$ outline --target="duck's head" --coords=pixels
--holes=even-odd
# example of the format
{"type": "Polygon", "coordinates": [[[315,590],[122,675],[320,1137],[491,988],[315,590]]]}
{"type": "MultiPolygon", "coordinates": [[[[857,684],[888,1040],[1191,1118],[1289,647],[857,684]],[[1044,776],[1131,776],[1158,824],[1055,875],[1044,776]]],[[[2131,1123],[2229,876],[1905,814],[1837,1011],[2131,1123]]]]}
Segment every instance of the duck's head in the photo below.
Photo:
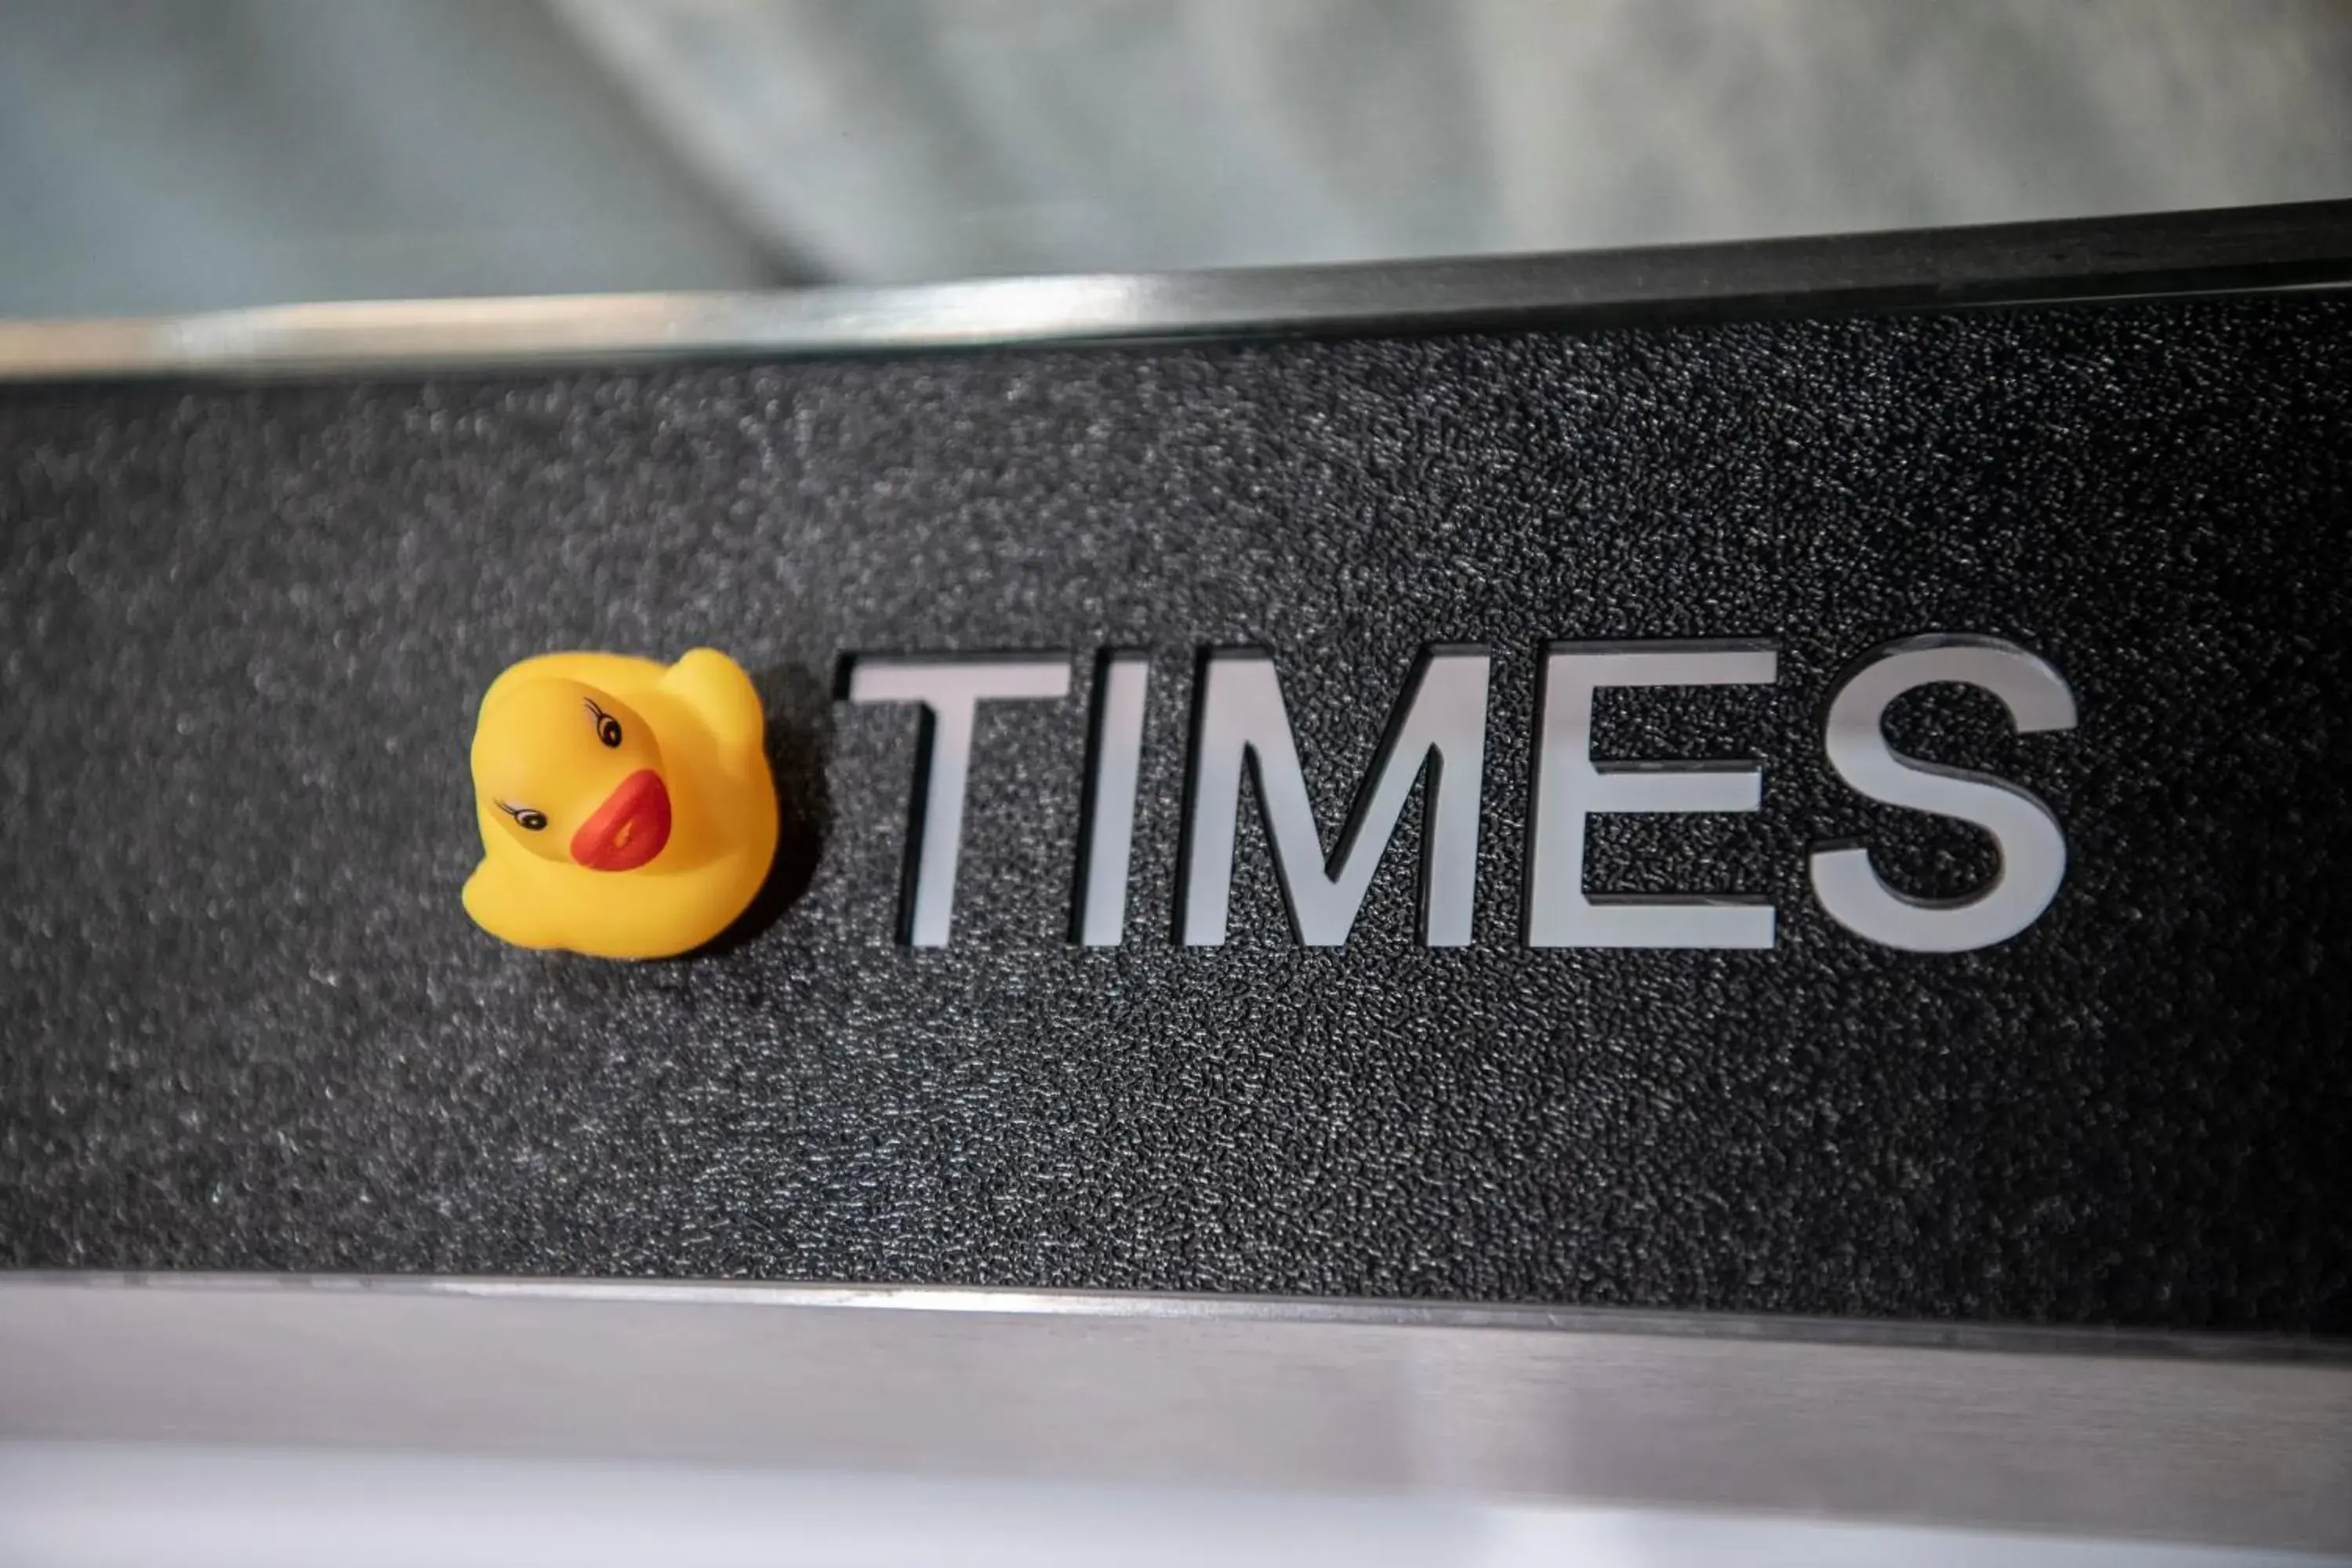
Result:
{"type": "Polygon", "coordinates": [[[485,700],[471,752],[472,773],[485,820],[523,849],[551,861],[618,873],[652,862],[668,842],[671,827],[671,805],[658,744],[650,726],[628,704],[580,681],[550,676],[499,682],[485,700]]]}

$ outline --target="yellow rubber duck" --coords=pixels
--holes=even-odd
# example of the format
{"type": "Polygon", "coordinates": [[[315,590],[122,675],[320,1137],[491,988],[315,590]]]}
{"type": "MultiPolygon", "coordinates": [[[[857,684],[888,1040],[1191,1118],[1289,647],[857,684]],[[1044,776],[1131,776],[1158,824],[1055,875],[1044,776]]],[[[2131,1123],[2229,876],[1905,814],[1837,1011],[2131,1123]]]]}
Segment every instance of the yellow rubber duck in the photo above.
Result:
{"type": "Polygon", "coordinates": [[[616,958],[656,958],[685,952],[716,937],[751,903],[769,872],[778,841],[778,802],[764,751],[762,706],[746,672],[724,653],[698,647],[673,664],[603,653],[559,653],[527,659],[504,670],[484,696],[470,760],[485,857],[462,892],[466,910],[485,931],[512,944],[616,958]]]}

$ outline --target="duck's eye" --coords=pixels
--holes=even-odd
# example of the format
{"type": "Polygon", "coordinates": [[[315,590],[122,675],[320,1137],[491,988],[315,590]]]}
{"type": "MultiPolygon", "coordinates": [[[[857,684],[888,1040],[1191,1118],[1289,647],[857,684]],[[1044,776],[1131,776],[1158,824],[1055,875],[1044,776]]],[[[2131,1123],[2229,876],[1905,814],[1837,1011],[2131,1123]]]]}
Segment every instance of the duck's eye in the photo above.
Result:
{"type": "Polygon", "coordinates": [[[533,808],[511,806],[502,802],[495,802],[499,808],[509,815],[524,829],[534,832],[544,830],[548,825],[548,819],[544,814],[533,808]]]}
{"type": "Polygon", "coordinates": [[[623,730],[618,721],[592,700],[584,704],[595,725],[600,741],[608,748],[619,748],[623,740],[623,730]]]}

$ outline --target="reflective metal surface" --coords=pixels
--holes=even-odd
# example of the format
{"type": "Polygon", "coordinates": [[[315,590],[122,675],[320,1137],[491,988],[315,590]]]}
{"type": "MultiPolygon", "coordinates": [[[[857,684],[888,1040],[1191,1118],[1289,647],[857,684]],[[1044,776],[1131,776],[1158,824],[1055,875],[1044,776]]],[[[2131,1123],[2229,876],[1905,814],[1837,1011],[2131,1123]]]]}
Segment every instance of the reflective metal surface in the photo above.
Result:
{"type": "Polygon", "coordinates": [[[593,296],[291,306],[148,320],[0,323],[0,380],[189,374],[271,374],[352,369],[574,363],[737,353],[792,354],[1379,327],[1382,329],[1853,309],[1948,306],[2342,283],[2352,279],[2352,201],[2143,216],[1559,255],[1145,275],[1015,279],[884,289],[821,289],[775,293],[593,296]]]}
{"type": "Polygon", "coordinates": [[[1096,1483],[1173,1482],[1277,1490],[1370,1491],[1739,1510],[2336,1551],[2352,1550],[2352,1365],[2342,1348],[2277,1342],[1389,1303],[886,1289],[302,1277],[16,1275],[0,1280],[0,1439],[310,1445],[857,1469],[1096,1483]]]}
{"type": "Polygon", "coordinates": [[[1719,1512],[1475,1499],[1024,1481],[341,1449],[0,1441],[0,1539],[10,1568],[131,1568],[203,1563],[230,1568],[512,1568],[529,1563],[572,1568],[2319,1568],[2340,1559],[2244,1547],[1719,1512]]]}

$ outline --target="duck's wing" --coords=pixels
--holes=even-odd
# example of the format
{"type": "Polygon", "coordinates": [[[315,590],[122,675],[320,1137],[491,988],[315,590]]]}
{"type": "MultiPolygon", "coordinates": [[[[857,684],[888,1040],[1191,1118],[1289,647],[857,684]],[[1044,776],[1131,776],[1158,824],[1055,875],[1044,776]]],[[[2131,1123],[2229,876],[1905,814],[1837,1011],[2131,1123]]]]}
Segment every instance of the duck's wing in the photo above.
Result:
{"type": "Polygon", "coordinates": [[[486,858],[463,887],[463,906],[477,924],[501,941],[524,948],[549,949],[568,946],[567,935],[544,889],[535,888],[494,858],[486,858]]]}
{"type": "Polygon", "coordinates": [[[711,648],[697,648],[687,653],[667,670],[660,683],[663,689],[698,712],[710,731],[722,755],[736,756],[760,752],[764,743],[764,718],[761,701],[748,674],[730,658],[711,648]]]}

